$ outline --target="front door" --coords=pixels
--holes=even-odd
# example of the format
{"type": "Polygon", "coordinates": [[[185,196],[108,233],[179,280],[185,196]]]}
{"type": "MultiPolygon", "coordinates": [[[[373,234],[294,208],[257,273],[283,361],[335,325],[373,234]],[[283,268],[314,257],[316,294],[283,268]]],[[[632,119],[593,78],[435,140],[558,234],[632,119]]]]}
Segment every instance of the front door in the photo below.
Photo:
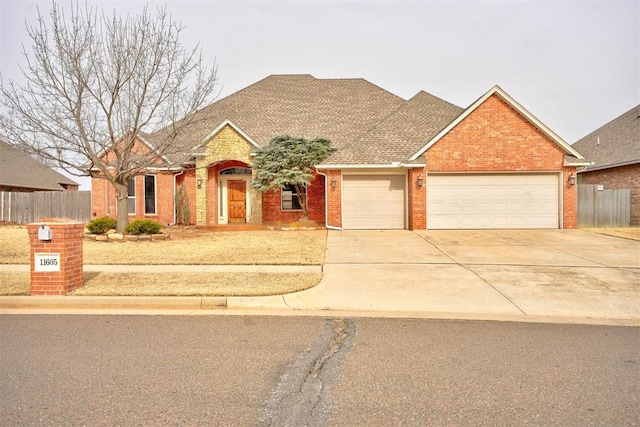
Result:
{"type": "Polygon", "coordinates": [[[238,180],[227,180],[228,208],[228,223],[246,223],[246,182],[238,180]]]}

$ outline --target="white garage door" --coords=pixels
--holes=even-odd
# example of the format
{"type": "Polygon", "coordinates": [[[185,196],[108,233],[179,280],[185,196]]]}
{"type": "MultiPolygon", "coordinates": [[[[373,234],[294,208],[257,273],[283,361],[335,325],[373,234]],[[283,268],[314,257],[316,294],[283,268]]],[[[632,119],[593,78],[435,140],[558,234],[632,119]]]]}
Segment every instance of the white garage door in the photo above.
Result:
{"type": "Polygon", "coordinates": [[[406,177],[402,175],[343,175],[343,228],[348,229],[405,229],[405,183],[406,177]]]}
{"type": "Polygon", "coordinates": [[[429,175],[427,179],[427,228],[432,229],[553,228],[559,228],[559,190],[557,174],[467,174],[465,175],[429,175]]]}

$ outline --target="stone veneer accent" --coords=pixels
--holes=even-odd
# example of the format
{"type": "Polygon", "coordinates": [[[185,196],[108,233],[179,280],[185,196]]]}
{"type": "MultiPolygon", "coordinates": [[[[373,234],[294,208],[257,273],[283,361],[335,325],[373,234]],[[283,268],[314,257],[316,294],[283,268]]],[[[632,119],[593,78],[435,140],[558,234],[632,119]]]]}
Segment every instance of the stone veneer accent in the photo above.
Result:
{"type": "MultiPolygon", "coordinates": [[[[210,225],[209,214],[209,197],[216,197],[217,186],[217,167],[212,170],[216,176],[209,176],[210,166],[226,160],[236,160],[251,165],[250,152],[252,144],[248,141],[235,129],[228,123],[205,143],[205,155],[196,160],[196,183],[199,178],[202,184],[199,189],[196,185],[196,225],[210,225]]],[[[251,197],[252,203],[251,210],[252,214],[251,218],[247,218],[247,223],[261,223],[261,196],[248,187],[247,191],[252,191],[251,197]]],[[[217,215],[213,214],[212,218],[217,218],[217,215]]]]}

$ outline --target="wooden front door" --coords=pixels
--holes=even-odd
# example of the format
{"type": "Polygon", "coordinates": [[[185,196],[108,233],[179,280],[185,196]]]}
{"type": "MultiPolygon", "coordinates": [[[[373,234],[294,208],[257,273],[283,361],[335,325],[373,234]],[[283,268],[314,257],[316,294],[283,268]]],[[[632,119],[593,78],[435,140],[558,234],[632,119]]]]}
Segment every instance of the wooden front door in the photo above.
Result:
{"type": "Polygon", "coordinates": [[[246,223],[246,182],[237,180],[227,180],[228,206],[228,223],[246,223]]]}

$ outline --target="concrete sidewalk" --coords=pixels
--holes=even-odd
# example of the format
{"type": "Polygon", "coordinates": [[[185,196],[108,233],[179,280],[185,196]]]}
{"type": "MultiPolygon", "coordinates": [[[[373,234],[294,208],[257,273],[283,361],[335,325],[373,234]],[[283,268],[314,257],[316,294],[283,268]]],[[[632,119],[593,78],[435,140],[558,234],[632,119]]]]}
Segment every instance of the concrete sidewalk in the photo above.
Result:
{"type": "Polygon", "coordinates": [[[157,272],[179,271],[234,272],[323,272],[323,280],[313,288],[293,294],[264,297],[25,297],[0,297],[0,313],[17,309],[41,310],[50,308],[102,310],[106,307],[119,310],[172,310],[172,314],[250,314],[404,317],[616,324],[640,326],[640,242],[574,230],[425,231],[335,231],[329,230],[325,266],[85,266],[85,271],[120,271],[157,272]],[[226,310],[202,310],[208,308],[226,308],[226,310]]]}

